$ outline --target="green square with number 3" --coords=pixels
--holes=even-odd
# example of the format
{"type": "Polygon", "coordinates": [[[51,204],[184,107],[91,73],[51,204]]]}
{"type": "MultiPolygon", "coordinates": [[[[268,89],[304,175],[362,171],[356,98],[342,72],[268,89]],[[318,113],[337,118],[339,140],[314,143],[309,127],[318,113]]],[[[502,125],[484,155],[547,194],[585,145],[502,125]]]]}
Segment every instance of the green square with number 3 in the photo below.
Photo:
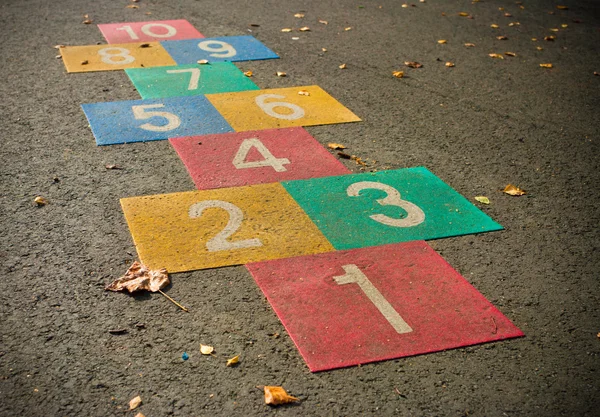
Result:
{"type": "Polygon", "coordinates": [[[189,96],[218,93],[234,92],[252,90],[260,89],[231,62],[216,62],[207,64],[191,64],[175,66],[169,66],[146,68],[133,68],[125,70],[127,74],[143,99],[161,98],[183,96],[189,96]]]}
{"type": "Polygon", "coordinates": [[[405,169],[283,182],[283,185],[337,250],[342,250],[417,240],[426,240],[499,230],[503,227],[497,223],[424,167],[405,169]]]}

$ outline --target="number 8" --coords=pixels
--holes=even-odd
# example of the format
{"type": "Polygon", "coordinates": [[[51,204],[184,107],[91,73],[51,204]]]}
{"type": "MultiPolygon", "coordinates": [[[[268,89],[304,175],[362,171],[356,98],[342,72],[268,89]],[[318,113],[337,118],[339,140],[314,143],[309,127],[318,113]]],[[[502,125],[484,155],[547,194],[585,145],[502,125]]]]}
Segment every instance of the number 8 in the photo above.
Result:
{"type": "Polygon", "coordinates": [[[109,47],[98,50],[98,54],[102,57],[101,61],[107,64],[122,65],[129,64],[135,61],[134,57],[130,55],[130,51],[128,49],[117,47],[109,47]],[[117,57],[124,58],[116,61],[115,62],[114,58],[117,57]],[[110,51],[116,51],[116,53],[110,53],[110,51]]]}

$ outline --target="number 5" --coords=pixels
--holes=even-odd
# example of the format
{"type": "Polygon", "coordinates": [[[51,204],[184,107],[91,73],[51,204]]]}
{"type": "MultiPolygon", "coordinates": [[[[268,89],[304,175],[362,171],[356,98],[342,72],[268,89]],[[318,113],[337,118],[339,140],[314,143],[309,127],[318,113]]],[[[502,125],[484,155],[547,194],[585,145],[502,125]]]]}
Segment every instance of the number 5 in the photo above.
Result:
{"type": "Polygon", "coordinates": [[[394,188],[388,185],[376,182],[368,181],[363,181],[350,185],[347,189],[348,196],[354,197],[359,196],[360,192],[365,189],[377,189],[383,191],[388,195],[385,198],[376,200],[382,206],[388,205],[400,207],[405,210],[407,214],[405,218],[399,219],[392,218],[382,214],[377,214],[369,216],[372,219],[387,226],[398,227],[410,227],[420,225],[425,219],[425,214],[419,207],[412,203],[401,199],[400,193],[394,188]]]}
{"type": "Polygon", "coordinates": [[[171,113],[159,111],[146,111],[146,109],[159,108],[163,108],[165,104],[151,104],[147,105],[142,105],[132,106],[132,109],[135,119],[140,120],[149,119],[153,117],[162,117],[167,119],[168,123],[162,126],[158,126],[148,123],[143,124],[139,126],[141,129],[158,132],[166,132],[175,129],[180,126],[181,122],[178,116],[171,113]]]}

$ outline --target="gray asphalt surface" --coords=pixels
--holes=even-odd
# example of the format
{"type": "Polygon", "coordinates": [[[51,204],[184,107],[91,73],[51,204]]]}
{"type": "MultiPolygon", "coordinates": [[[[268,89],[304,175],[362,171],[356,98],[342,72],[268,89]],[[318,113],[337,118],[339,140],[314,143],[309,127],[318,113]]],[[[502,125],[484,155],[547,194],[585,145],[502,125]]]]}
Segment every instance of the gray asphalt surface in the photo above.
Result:
{"type": "MultiPolygon", "coordinates": [[[[324,1],[140,0],[139,9],[126,9],[127,1],[59,0],[3,0],[0,4],[1,64],[1,271],[0,412],[1,416],[122,416],[142,412],[146,417],[235,415],[572,416],[599,416],[600,319],[598,274],[600,77],[600,10],[599,2],[523,0],[524,10],[512,1],[429,1],[405,8],[394,0],[324,1]],[[362,123],[307,128],[320,143],[341,142],[375,169],[426,166],[467,198],[485,194],[492,203],[481,208],[507,229],[501,232],[432,241],[431,245],[526,334],[524,338],[311,375],[268,303],[243,266],[176,274],[168,293],[191,309],[187,314],[157,294],[132,297],[103,291],[106,284],[123,273],[137,255],[118,202],[121,197],[194,190],[192,181],[167,141],[97,148],[79,104],[90,102],[125,100],[139,97],[124,72],[67,74],[53,45],[91,45],[104,40],[95,23],[186,18],[207,37],[252,34],[280,55],[280,60],[236,64],[255,73],[253,80],[262,88],[318,84],[362,118],[362,123]],[[264,405],[259,385],[282,385],[302,403],[274,409],[264,405]],[[518,199],[499,192],[509,182],[529,192],[518,199]],[[241,352],[242,362],[236,369],[223,366],[224,358],[241,352]],[[197,350],[200,343],[215,345],[216,357],[202,357],[197,350]],[[127,411],[128,400],[140,394],[144,404],[134,412],[127,411]],[[280,33],[280,28],[306,26],[311,32],[280,33]],[[516,52],[516,58],[491,59],[488,53],[516,52]],[[404,68],[403,61],[421,61],[422,69],[404,68]],[[39,195],[51,203],[38,209],[32,202],[39,195]],[[403,69],[408,77],[396,80],[390,73],[403,69]],[[108,330],[126,328],[127,334],[113,336],[108,330]],[[119,164],[123,170],[105,170],[105,164],[119,164]],[[95,22],[91,25],[81,24],[85,13],[95,22]],[[288,78],[276,78],[275,71],[286,71],[288,78]],[[473,20],[457,15],[461,11],[472,13],[473,20]],[[539,63],[553,63],[554,69],[540,68],[539,63]],[[180,359],[184,350],[191,355],[186,363],[180,359]],[[555,34],[554,43],[542,38],[555,34]]],[[[356,173],[361,168],[352,161],[343,161],[356,173]]]]}

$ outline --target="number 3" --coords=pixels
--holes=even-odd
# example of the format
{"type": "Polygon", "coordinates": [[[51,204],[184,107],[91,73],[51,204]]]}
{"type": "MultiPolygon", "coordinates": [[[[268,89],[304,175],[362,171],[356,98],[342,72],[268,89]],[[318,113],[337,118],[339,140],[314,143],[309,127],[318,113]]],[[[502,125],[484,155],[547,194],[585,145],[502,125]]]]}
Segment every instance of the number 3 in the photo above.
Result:
{"type": "Polygon", "coordinates": [[[381,205],[387,205],[400,207],[405,210],[407,214],[405,218],[399,219],[392,218],[382,214],[377,214],[369,216],[372,219],[387,226],[398,227],[410,227],[420,225],[425,219],[425,213],[419,207],[412,203],[402,199],[399,191],[392,187],[381,183],[369,181],[362,181],[350,185],[347,189],[348,196],[354,197],[359,196],[360,191],[367,189],[375,189],[383,191],[388,195],[385,198],[376,200],[381,205]]]}
{"type": "Polygon", "coordinates": [[[193,204],[189,209],[189,216],[191,219],[200,217],[205,209],[210,208],[220,208],[228,212],[229,216],[229,220],[224,229],[206,243],[206,246],[209,252],[223,251],[228,250],[262,246],[262,242],[257,238],[243,240],[232,242],[226,240],[237,231],[241,225],[243,220],[243,213],[241,209],[233,204],[228,202],[217,200],[208,200],[193,204]]]}

